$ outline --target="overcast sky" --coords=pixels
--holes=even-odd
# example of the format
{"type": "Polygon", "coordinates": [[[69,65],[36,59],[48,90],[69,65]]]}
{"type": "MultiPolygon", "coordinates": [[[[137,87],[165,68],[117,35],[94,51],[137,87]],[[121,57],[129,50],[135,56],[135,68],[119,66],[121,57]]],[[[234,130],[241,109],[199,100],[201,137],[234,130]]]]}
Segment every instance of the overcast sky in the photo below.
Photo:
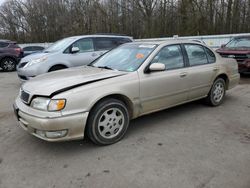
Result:
{"type": "Polygon", "coordinates": [[[6,0],[0,0],[0,6],[4,1],[6,0]]]}

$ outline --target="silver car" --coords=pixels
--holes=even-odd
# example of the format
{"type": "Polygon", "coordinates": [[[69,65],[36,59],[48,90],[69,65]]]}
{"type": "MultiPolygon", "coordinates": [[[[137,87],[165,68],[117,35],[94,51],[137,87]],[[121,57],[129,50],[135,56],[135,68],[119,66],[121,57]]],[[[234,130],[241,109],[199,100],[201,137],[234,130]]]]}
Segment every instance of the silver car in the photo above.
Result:
{"type": "Polygon", "coordinates": [[[103,54],[112,49],[122,44],[134,41],[131,37],[126,36],[110,35],[86,35],[82,36],[76,36],[63,39],[58,41],[51,46],[40,53],[33,54],[23,58],[17,67],[17,73],[19,78],[23,81],[28,80],[38,75],[49,72],[67,68],[72,67],[80,66],[89,64],[103,54]]]}
{"type": "Polygon", "coordinates": [[[207,104],[214,106],[220,105],[223,101],[226,91],[236,86],[239,81],[238,67],[236,61],[232,59],[224,59],[207,47],[202,44],[189,41],[170,40],[168,41],[127,43],[107,53],[97,60],[88,66],[68,69],[42,75],[35,78],[23,84],[19,95],[16,99],[14,106],[18,121],[21,127],[33,135],[47,141],[61,141],[78,139],[82,139],[86,133],[87,135],[94,143],[102,145],[112,144],[120,140],[124,136],[129,125],[129,121],[140,116],[192,101],[204,98],[207,104]]]}

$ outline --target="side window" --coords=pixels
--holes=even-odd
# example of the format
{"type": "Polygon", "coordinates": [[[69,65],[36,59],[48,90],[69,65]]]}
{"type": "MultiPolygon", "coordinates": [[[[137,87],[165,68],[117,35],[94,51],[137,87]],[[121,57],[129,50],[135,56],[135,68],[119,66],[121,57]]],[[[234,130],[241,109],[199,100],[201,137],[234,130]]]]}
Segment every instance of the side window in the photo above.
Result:
{"type": "Polygon", "coordinates": [[[205,47],[204,47],[208,60],[209,63],[214,63],[216,60],[216,58],[213,52],[209,49],[205,47]]]}
{"type": "Polygon", "coordinates": [[[80,49],[79,53],[88,52],[94,51],[94,48],[92,39],[81,39],[79,40],[74,43],[73,43],[72,47],[78,47],[80,49]]]}
{"type": "Polygon", "coordinates": [[[131,39],[127,38],[115,38],[114,41],[115,39],[116,46],[118,46],[122,44],[132,42],[131,39]]]}
{"type": "Polygon", "coordinates": [[[26,51],[33,51],[33,48],[29,46],[28,47],[24,47],[23,50],[26,51]]]}
{"type": "Polygon", "coordinates": [[[167,70],[175,69],[184,67],[184,62],[182,53],[180,45],[170,45],[172,46],[167,46],[161,49],[159,53],[155,56],[152,62],[153,63],[161,63],[165,64],[167,70]]]}
{"type": "Polygon", "coordinates": [[[5,42],[0,42],[0,48],[3,48],[8,47],[9,44],[5,42]]]}
{"type": "Polygon", "coordinates": [[[96,38],[94,42],[95,43],[95,47],[97,51],[104,50],[110,50],[116,47],[118,45],[116,45],[114,40],[111,39],[113,38],[96,38]]]}
{"type": "Polygon", "coordinates": [[[190,66],[193,66],[207,64],[208,62],[207,57],[205,52],[203,46],[190,44],[186,44],[185,46],[184,44],[188,57],[190,66]]]}
{"type": "Polygon", "coordinates": [[[44,48],[40,46],[33,46],[33,50],[36,51],[40,51],[44,50],[44,48]]]}

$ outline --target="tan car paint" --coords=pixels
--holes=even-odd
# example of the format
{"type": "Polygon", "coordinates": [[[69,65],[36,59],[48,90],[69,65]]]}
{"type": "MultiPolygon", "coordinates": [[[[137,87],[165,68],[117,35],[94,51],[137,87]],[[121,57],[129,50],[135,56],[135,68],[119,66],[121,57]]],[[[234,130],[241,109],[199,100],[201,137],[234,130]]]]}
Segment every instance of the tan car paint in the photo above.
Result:
{"type": "MultiPolygon", "coordinates": [[[[229,78],[228,85],[228,89],[237,85],[239,81],[239,75],[237,71],[237,65],[236,61],[222,59],[219,55],[215,53],[216,57],[216,63],[165,71],[148,73],[144,72],[147,67],[153,58],[159,51],[164,46],[171,44],[187,43],[187,41],[172,40],[174,41],[150,42],[144,42],[147,44],[157,44],[158,46],[155,50],[145,61],[137,71],[133,72],[125,72],[95,68],[81,68],[70,69],[40,76],[24,84],[23,89],[33,95],[41,95],[50,96],[52,93],[65,87],[80,83],[88,83],[85,85],[79,86],[62,92],[53,96],[52,99],[67,99],[65,108],[59,112],[46,112],[34,109],[22,103],[18,96],[15,104],[19,109],[19,116],[27,123],[27,127],[31,127],[44,130],[58,130],[62,128],[69,129],[70,133],[66,138],[54,139],[41,138],[50,141],[57,141],[73,139],[78,139],[83,137],[88,115],[95,104],[100,100],[106,97],[113,96],[119,96],[125,99],[131,113],[131,119],[156,111],[174,106],[201,98],[205,97],[208,93],[216,77],[224,73],[229,78]],[[62,121],[61,118],[67,117],[67,121],[62,121]],[[49,120],[53,119],[53,123],[49,120]]],[[[198,44],[193,42],[188,41],[188,43],[198,44]]],[[[19,122],[23,127],[23,122],[19,122]]]]}

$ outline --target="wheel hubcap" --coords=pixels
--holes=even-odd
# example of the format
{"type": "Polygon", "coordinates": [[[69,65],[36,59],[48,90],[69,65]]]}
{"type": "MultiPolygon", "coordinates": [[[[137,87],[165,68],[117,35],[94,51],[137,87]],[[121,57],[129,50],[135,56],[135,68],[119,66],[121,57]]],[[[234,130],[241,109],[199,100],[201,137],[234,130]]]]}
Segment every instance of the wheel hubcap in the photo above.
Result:
{"type": "Polygon", "coordinates": [[[119,134],[123,128],[124,124],[124,116],[121,110],[117,108],[111,108],[107,110],[106,110],[100,117],[98,124],[98,130],[102,137],[109,139],[113,138],[119,134]]]}
{"type": "Polygon", "coordinates": [[[214,87],[213,96],[214,101],[216,102],[220,102],[224,95],[224,85],[222,83],[218,82],[214,87]]]}
{"type": "Polygon", "coordinates": [[[15,67],[15,63],[14,62],[10,60],[7,60],[3,62],[3,68],[6,70],[13,70],[15,67]]]}

